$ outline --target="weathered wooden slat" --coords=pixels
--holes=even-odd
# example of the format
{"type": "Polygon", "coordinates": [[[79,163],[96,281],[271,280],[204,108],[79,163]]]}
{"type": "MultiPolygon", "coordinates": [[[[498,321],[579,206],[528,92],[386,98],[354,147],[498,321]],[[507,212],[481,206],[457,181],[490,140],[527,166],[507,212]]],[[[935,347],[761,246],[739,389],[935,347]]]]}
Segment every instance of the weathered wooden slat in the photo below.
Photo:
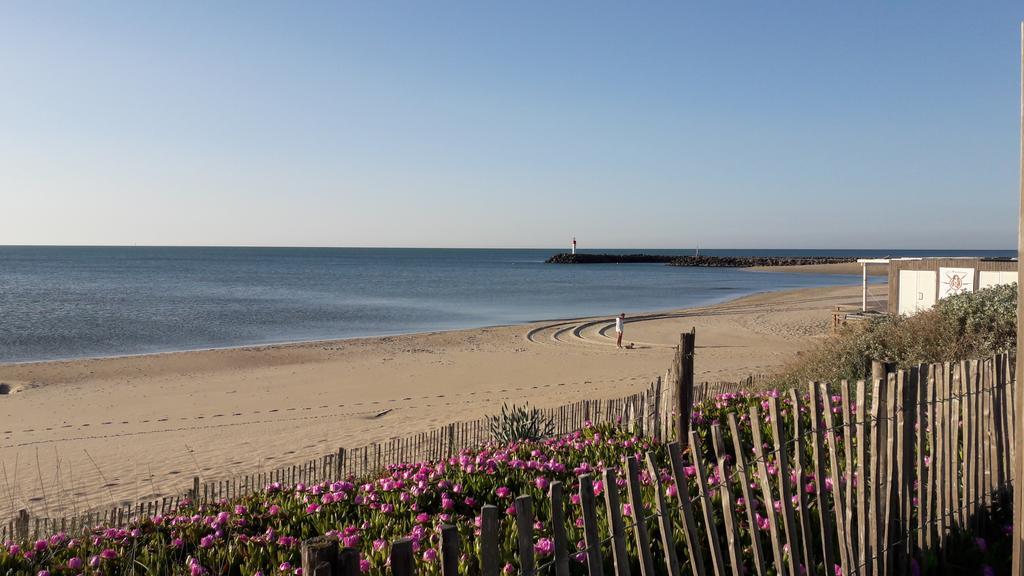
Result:
{"type": "Polygon", "coordinates": [[[330,538],[322,536],[301,542],[300,556],[303,573],[313,576],[333,576],[339,561],[339,546],[337,538],[330,538]]]}
{"type": "Polygon", "coordinates": [[[762,500],[765,514],[769,523],[769,532],[773,556],[773,563],[780,575],[785,568],[791,576],[795,574],[795,563],[792,559],[792,555],[784,555],[784,547],[779,528],[780,521],[774,507],[775,500],[771,491],[771,480],[767,467],[767,457],[766,446],[762,433],[762,421],[759,406],[752,406],[749,411],[755,460],[757,461],[757,467],[759,483],[762,491],[762,500]]]}
{"type": "MultiPolygon", "coordinates": [[[[934,545],[936,524],[934,513],[935,449],[935,439],[936,433],[933,408],[934,398],[934,375],[930,365],[922,364],[920,368],[919,381],[921,388],[918,403],[919,425],[918,438],[924,442],[919,442],[918,466],[921,491],[919,497],[919,525],[922,530],[919,541],[920,550],[930,549],[934,545]]],[[[923,555],[918,554],[919,563],[923,561],[923,555]]]]}
{"type": "Polygon", "coordinates": [[[647,452],[645,462],[654,489],[655,507],[659,529],[660,542],[668,576],[679,576],[680,569],[673,538],[673,524],[669,514],[664,491],[659,476],[659,471],[655,463],[653,453],[647,452]]]}
{"type": "Polygon", "coordinates": [[[481,576],[499,576],[501,569],[499,550],[500,529],[498,508],[492,505],[484,505],[481,510],[480,558],[481,576]]]}
{"type": "Polygon", "coordinates": [[[630,563],[627,554],[625,532],[622,516],[622,509],[616,479],[616,473],[614,468],[605,468],[602,478],[606,509],[612,542],[613,562],[616,576],[630,576],[630,563]]]}
{"type": "Polygon", "coordinates": [[[948,371],[947,383],[948,387],[947,392],[952,399],[948,406],[951,414],[947,431],[949,435],[945,448],[945,456],[949,464],[948,469],[947,489],[948,493],[946,513],[950,519],[947,530],[954,526],[959,527],[965,527],[964,519],[961,513],[961,500],[966,500],[963,496],[962,486],[966,489],[966,473],[960,448],[961,442],[967,436],[961,437],[961,418],[966,415],[968,408],[967,396],[964,389],[962,376],[958,365],[951,365],[947,363],[944,369],[948,371]]]}
{"type": "Polygon", "coordinates": [[[803,467],[803,459],[805,452],[805,435],[802,429],[802,420],[800,416],[802,412],[802,405],[799,393],[796,389],[791,389],[789,393],[793,420],[793,438],[795,444],[793,458],[793,473],[797,481],[795,489],[799,504],[798,521],[800,536],[802,562],[807,571],[813,571],[816,564],[813,543],[813,536],[807,494],[804,483],[806,479],[803,467]]]}
{"type": "Polygon", "coordinates": [[[870,456],[871,479],[868,492],[870,501],[868,526],[869,538],[869,555],[871,574],[880,575],[884,560],[883,540],[884,536],[884,467],[882,455],[884,451],[884,428],[882,424],[884,415],[886,378],[873,379],[872,394],[870,456]]]}
{"type": "MultiPolygon", "coordinates": [[[[856,487],[854,483],[857,474],[854,457],[854,449],[853,445],[856,437],[856,419],[861,415],[852,413],[856,408],[856,398],[851,394],[850,381],[843,379],[840,384],[840,398],[841,420],[843,424],[842,435],[845,481],[845,512],[843,519],[847,536],[845,540],[849,553],[849,558],[851,565],[859,565],[859,543],[857,521],[856,487]]],[[[840,481],[839,477],[833,480],[840,481]]]]}
{"type": "Polygon", "coordinates": [[[800,556],[800,545],[793,506],[789,465],[788,444],[782,422],[781,411],[776,397],[770,397],[769,402],[769,413],[770,423],[774,439],[774,453],[776,460],[777,478],[780,500],[782,522],[786,538],[790,551],[788,557],[791,576],[796,576],[799,572],[796,566],[796,558],[800,556]]]}
{"type": "MultiPolygon", "coordinates": [[[[826,456],[823,449],[823,435],[820,424],[823,419],[831,430],[831,407],[827,387],[823,391],[820,403],[817,383],[810,383],[809,388],[809,410],[811,429],[812,460],[814,464],[814,483],[821,541],[822,557],[826,571],[837,564],[834,549],[833,533],[842,529],[841,513],[839,520],[829,510],[841,510],[843,506],[840,475],[838,467],[838,460],[833,457],[831,461],[832,481],[834,504],[830,506],[829,499],[825,486],[826,474],[826,456]]],[[[846,554],[841,554],[841,562],[846,554]]]]}
{"type": "Polygon", "coordinates": [[[639,556],[642,576],[655,576],[653,559],[651,553],[651,544],[646,521],[644,504],[640,490],[639,467],[635,457],[631,456],[626,459],[627,469],[627,493],[631,508],[633,523],[633,530],[639,556]]]}
{"type": "Polygon", "coordinates": [[[415,565],[413,553],[413,541],[409,538],[405,538],[392,543],[390,551],[390,555],[391,571],[394,576],[414,576],[415,572],[415,565]]]}
{"type": "Polygon", "coordinates": [[[458,531],[456,527],[451,525],[443,525],[440,527],[441,543],[441,568],[442,576],[458,576],[459,570],[460,544],[460,539],[458,531]]]}
{"type": "Polygon", "coordinates": [[[590,474],[582,474],[580,478],[579,492],[584,526],[584,540],[586,549],[588,576],[601,576],[603,572],[603,565],[601,556],[600,543],[598,535],[598,523],[596,513],[594,487],[590,474]]]}
{"type": "Polygon", "coordinates": [[[681,519],[690,567],[694,574],[705,574],[703,552],[693,514],[692,503],[694,498],[690,492],[681,453],[680,442],[671,442],[668,446],[674,486],[676,490],[677,506],[681,519]]]}
{"type": "Polygon", "coordinates": [[[725,562],[716,525],[715,515],[702,456],[702,447],[694,431],[689,429],[689,449],[691,453],[692,464],[695,469],[695,476],[704,519],[705,531],[711,556],[713,573],[717,576],[725,576],[725,562]]]}
{"type": "Polygon", "coordinates": [[[533,576],[537,571],[537,567],[534,561],[534,500],[528,496],[520,496],[515,499],[515,519],[516,537],[519,547],[519,575],[524,576],[533,576]]]}
{"type": "MultiPolygon", "coordinates": [[[[733,443],[736,466],[736,471],[740,486],[742,496],[744,500],[751,541],[751,546],[755,571],[758,576],[764,576],[766,572],[764,554],[758,522],[756,516],[755,498],[750,485],[751,483],[747,468],[748,464],[744,452],[736,414],[731,413],[727,415],[727,421],[733,443]]],[[[772,506],[769,502],[764,506],[772,506]]]]}
{"type": "Polygon", "coordinates": [[[550,521],[554,551],[554,560],[555,576],[569,576],[569,559],[568,548],[569,544],[565,524],[565,511],[563,495],[563,484],[559,481],[553,481],[549,487],[549,497],[551,509],[550,521]]]}
{"type": "Polygon", "coordinates": [[[893,574],[893,546],[895,541],[896,503],[895,505],[897,476],[898,477],[896,451],[897,425],[896,420],[898,413],[896,399],[896,392],[898,381],[896,373],[890,372],[886,376],[887,383],[884,416],[879,425],[884,431],[884,439],[882,443],[883,452],[881,456],[881,462],[883,469],[881,476],[884,483],[882,490],[883,505],[881,533],[882,569],[885,574],[893,574]]]}
{"type": "Polygon", "coordinates": [[[726,541],[730,566],[733,576],[742,576],[745,571],[742,560],[742,553],[739,541],[739,523],[736,513],[736,505],[728,476],[727,454],[721,428],[717,422],[711,425],[712,442],[716,457],[720,481],[719,488],[723,511],[723,520],[726,536],[726,541]]]}

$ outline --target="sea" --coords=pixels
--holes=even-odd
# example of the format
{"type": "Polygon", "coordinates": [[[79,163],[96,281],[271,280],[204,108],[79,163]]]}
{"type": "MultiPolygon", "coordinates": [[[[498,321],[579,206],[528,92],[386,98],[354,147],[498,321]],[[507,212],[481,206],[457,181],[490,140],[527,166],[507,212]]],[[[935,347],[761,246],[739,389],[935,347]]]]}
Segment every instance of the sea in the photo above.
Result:
{"type": "MultiPolygon", "coordinates": [[[[455,249],[0,246],[0,363],[115,356],[435,331],[553,319],[659,310],[711,304],[762,291],[859,283],[859,276],[753,272],[739,269],[683,268],[658,264],[548,265],[543,260],[565,249],[455,249]]],[[[700,250],[703,255],[758,256],[960,256],[1015,257],[1017,251],[809,250],[700,250]]],[[[693,254],[695,250],[593,249],[593,253],[693,254]]]]}

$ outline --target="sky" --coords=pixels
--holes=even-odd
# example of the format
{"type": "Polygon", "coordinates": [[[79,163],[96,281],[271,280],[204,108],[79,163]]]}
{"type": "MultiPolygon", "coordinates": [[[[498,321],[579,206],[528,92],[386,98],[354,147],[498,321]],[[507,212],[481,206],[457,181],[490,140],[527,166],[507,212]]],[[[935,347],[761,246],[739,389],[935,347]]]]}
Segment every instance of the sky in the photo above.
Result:
{"type": "Polygon", "coordinates": [[[7,1],[0,3],[0,244],[474,247],[557,247],[577,236],[581,248],[878,248],[1013,249],[1016,245],[1019,190],[1020,30],[1024,4],[1018,0],[975,2],[567,2],[114,2],[7,1]]]}

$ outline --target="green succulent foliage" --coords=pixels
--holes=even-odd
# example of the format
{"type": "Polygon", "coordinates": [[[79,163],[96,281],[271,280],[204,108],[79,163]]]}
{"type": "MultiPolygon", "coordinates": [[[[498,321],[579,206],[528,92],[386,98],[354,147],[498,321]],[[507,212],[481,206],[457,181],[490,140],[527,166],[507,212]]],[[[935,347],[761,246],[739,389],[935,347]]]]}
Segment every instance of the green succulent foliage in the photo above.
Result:
{"type": "Polygon", "coordinates": [[[530,441],[537,441],[552,436],[555,431],[554,422],[549,418],[545,417],[539,409],[530,407],[528,403],[521,406],[503,403],[501,414],[488,417],[488,422],[491,433],[496,442],[507,443],[530,441]]]}

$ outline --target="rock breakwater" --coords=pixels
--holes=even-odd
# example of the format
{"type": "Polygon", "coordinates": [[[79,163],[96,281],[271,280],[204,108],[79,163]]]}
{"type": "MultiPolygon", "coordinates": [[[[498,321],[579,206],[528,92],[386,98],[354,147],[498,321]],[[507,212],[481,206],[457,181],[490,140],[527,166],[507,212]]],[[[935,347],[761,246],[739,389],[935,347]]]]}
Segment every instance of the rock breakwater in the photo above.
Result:
{"type": "Polygon", "coordinates": [[[856,258],[840,257],[738,257],[716,256],[683,256],[674,258],[667,263],[670,266],[695,267],[747,267],[770,266],[788,266],[834,264],[855,262],[856,258]]]}
{"type": "Polygon", "coordinates": [[[842,257],[795,256],[779,257],[701,256],[684,256],[639,254],[582,254],[560,253],[547,259],[545,263],[560,264],[658,263],[662,263],[670,266],[693,267],[728,267],[733,268],[767,266],[789,266],[845,263],[854,262],[856,258],[842,257]]]}

